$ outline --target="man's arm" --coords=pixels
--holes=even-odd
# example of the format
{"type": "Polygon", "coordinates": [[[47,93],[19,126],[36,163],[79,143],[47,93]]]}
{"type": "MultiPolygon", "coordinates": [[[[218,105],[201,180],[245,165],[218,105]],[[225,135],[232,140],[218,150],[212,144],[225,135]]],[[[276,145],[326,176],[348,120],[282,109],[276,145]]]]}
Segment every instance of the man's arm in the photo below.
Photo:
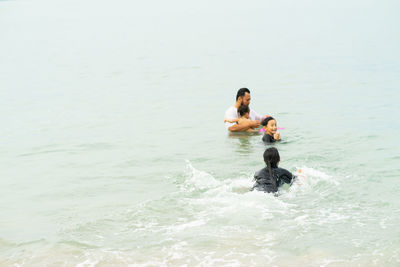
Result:
{"type": "Polygon", "coordinates": [[[237,118],[235,119],[225,119],[224,122],[235,123],[236,123],[240,120],[237,118]]]}
{"type": "Polygon", "coordinates": [[[236,124],[228,128],[229,131],[234,132],[240,132],[248,130],[250,128],[256,128],[260,126],[260,122],[257,120],[253,121],[246,121],[240,124],[236,124]]]}

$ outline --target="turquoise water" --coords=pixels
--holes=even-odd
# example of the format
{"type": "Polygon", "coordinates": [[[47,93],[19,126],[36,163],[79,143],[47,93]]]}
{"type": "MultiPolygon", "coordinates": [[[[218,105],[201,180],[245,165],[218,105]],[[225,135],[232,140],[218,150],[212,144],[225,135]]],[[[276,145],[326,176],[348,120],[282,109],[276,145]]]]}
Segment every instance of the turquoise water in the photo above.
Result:
{"type": "Polygon", "coordinates": [[[399,152],[400,53],[398,3],[394,1],[281,1],[219,2],[153,1],[142,3],[127,1],[39,1],[0,1],[0,86],[1,98],[0,260],[1,266],[99,266],[122,265],[145,266],[294,266],[400,266],[400,249],[399,152]],[[263,167],[262,154],[265,148],[260,135],[228,135],[223,124],[224,111],[233,104],[237,89],[245,85],[252,91],[251,107],[261,113],[275,116],[284,141],[275,145],[281,153],[281,166],[291,171],[302,168],[304,176],[290,188],[284,187],[277,197],[258,192],[249,192],[254,172],[263,167]]]}

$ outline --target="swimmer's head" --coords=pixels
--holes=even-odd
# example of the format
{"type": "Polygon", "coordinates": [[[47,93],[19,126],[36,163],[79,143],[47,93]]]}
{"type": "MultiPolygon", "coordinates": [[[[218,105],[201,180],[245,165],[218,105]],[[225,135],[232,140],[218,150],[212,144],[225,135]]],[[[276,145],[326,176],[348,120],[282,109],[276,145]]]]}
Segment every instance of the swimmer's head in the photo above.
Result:
{"type": "Polygon", "coordinates": [[[250,90],[247,88],[242,88],[238,90],[236,97],[236,101],[238,104],[248,106],[250,103],[251,98],[250,97],[250,90]]]}
{"type": "Polygon", "coordinates": [[[242,105],[240,107],[239,105],[238,112],[238,113],[241,117],[244,116],[247,118],[249,118],[249,116],[250,110],[248,106],[242,105]]]}
{"type": "Polygon", "coordinates": [[[277,131],[277,125],[276,120],[272,117],[268,117],[264,119],[261,124],[265,130],[266,133],[270,135],[272,135],[276,133],[277,131]]]}
{"type": "Polygon", "coordinates": [[[274,147],[269,147],[271,148],[266,149],[263,155],[264,159],[264,161],[270,169],[271,168],[277,168],[280,160],[280,158],[278,150],[274,147]]]}

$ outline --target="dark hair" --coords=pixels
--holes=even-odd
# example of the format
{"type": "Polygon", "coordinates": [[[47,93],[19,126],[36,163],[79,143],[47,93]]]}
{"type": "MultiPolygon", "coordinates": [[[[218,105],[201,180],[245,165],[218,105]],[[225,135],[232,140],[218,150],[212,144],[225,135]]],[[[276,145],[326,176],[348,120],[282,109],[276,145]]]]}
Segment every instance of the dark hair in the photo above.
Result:
{"type": "Polygon", "coordinates": [[[272,168],[277,168],[280,160],[280,158],[278,150],[274,147],[269,147],[271,148],[266,149],[263,155],[264,159],[264,161],[266,164],[269,172],[270,178],[273,183],[274,188],[275,186],[275,191],[277,191],[277,181],[272,172],[272,168]]]}
{"type": "Polygon", "coordinates": [[[236,101],[237,101],[239,97],[243,97],[244,96],[246,92],[250,94],[250,90],[247,88],[240,88],[237,93],[236,97],[236,101]]]}
{"type": "Polygon", "coordinates": [[[270,120],[276,120],[274,118],[270,116],[270,117],[265,118],[261,123],[261,125],[266,126],[270,120]]]}
{"type": "Polygon", "coordinates": [[[242,106],[239,106],[238,110],[238,114],[241,116],[242,116],[247,113],[251,112],[250,111],[249,107],[244,105],[240,105],[242,106]]]}

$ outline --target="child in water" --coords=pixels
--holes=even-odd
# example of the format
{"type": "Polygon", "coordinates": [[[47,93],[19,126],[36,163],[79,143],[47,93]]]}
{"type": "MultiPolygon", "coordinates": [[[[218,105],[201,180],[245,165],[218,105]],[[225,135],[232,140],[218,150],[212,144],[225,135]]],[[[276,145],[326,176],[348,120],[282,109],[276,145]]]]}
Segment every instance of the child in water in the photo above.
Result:
{"type": "Polygon", "coordinates": [[[277,132],[277,125],[276,120],[272,117],[267,117],[262,121],[261,126],[262,124],[265,131],[265,133],[262,139],[265,143],[272,143],[280,140],[280,134],[281,133],[277,132]]]}
{"type": "MultiPolygon", "coordinates": [[[[280,161],[279,151],[274,147],[269,147],[271,148],[266,149],[263,155],[265,164],[267,166],[255,173],[254,177],[256,181],[253,187],[253,190],[256,189],[259,191],[263,191],[268,193],[273,192],[277,192],[279,187],[285,183],[289,184],[291,185],[296,177],[290,172],[285,169],[277,167],[280,161]]],[[[299,169],[298,173],[301,173],[301,169],[299,169]]]]}
{"type": "MultiPolygon", "coordinates": [[[[224,122],[228,122],[232,123],[237,122],[235,123],[240,124],[246,121],[251,121],[249,117],[250,111],[249,107],[244,105],[242,105],[237,109],[240,116],[240,118],[236,119],[225,119],[224,122]]],[[[257,131],[253,128],[251,128],[246,131],[247,132],[255,132],[257,131]]]]}

